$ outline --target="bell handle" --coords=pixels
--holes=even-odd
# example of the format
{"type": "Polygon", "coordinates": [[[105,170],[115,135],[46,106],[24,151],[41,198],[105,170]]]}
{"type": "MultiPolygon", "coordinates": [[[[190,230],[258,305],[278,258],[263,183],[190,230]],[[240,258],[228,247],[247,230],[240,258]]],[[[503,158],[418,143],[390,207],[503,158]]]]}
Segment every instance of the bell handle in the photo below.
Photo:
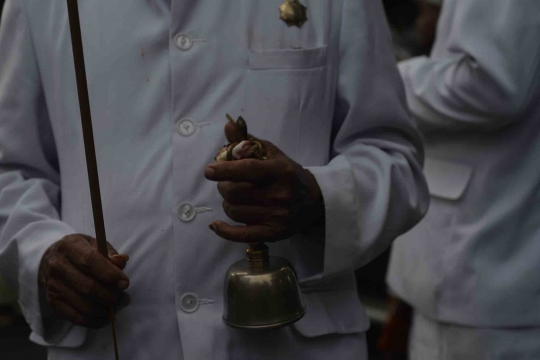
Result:
{"type": "Polygon", "coordinates": [[[249,265],[253,268],[263,268],[269,266],[269,250],[267,246],[263,243],[250,243],[246,251],[246,257],[249,265]]]}

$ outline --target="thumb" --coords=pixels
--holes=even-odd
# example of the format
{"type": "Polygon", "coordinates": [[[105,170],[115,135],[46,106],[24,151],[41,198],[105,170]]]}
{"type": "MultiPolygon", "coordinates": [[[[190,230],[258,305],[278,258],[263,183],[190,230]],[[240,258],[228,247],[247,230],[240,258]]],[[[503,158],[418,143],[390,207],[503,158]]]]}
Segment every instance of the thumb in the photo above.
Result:
{"type": "Polygon", "coordinates": [[[280,155],[284,153],[276,146],[271,142],[266,140],[264,140],[257,138],[258,142],[259,141],[263,148],[268,159],[274,158],[278,155],[280,155]]]}
{"type": "Polygon", "coordinates": [[[126,266],[129,259],[129,256],[125,254],[118,254],[118,253],[114,247],[109,243],[107,243],[109,261],[114,265],[123,270],[126,266]]]}
{"type": "Polygon", "coordinates": [[[108,242],[107,243],[107,248],[109,257],[111,257],[115,255],[118,255],[118,253],[114,247],[108,242]]]}

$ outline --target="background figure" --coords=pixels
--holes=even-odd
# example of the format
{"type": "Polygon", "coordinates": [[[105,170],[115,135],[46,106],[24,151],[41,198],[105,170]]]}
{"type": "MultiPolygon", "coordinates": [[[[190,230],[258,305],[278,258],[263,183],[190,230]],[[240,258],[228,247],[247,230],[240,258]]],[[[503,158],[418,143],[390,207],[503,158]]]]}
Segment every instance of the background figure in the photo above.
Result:
{"type": "Polygon", "coordinates": [[[443,0],[418,0],[419,8],[419,13],[414,24],[416,40],[418,45],[417,49],[418,53],[414,56],[428,55],[431,51],[436,36],[437,26],[442,6],[443,0]]]}
{"type": "Polygon", "coordinates": [[[405,84],[408,102],[417,124],[425,136],[426,148],[425,172],[432,197],[431,206],[427,216],[419,225],[394,243],[388,277],[390,289],[415,309],[409,349],[411,360],[468,359],[534,359],[540,354],[540,288],[538,255],[540,251],[540,59],[540,3],[536,0],[513,2],[502,0],[484,0],[470,1],[446,0],[442,12],[436,40],[431,57],[419,57],[400,63],[399,68],[405,84]]]}
{"type": "Polygon", "coordinates": [[[442,0],[384,0],[386,14],[392,30],[392,35],[394,43],[395,55],[398,60],[404,60],[414,56],[427,55],[430,53],[435,37],[437,23],[442,4],[442,0]]]}

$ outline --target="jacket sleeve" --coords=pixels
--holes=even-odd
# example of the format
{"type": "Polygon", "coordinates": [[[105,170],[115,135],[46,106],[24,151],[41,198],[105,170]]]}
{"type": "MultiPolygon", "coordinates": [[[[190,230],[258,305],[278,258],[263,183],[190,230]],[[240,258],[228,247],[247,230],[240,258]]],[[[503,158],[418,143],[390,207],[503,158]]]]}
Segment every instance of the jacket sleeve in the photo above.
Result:
{"type": "Polygon", "coordinates": [[[324,265],[324,276],[330,276],[361,267],[384,251],[396,237],[414,226],[426,212],[429,200],[427,188],[422,172],[423,150],[421,139],[410,121],[402,84],[394,59],[390,34],[380,1],[364,0],[345,0],[343,6],[339,61],[339,74],[333,123],[333,140],[331,160],[326,166],[308,168],[314,175],[323,193],[326,219],[324,265]]]}
{"type": "Polygon", "coordinates": [[[71,327],[70,323],[59,321],[47,332],[44,326],[44,315],[50,310],[39,292],[37,275],[40,261],[46,249],[52,244],[66,235],[76,232],[59,218],[60,193],[58,165],[55,143],[53,138],[32,43],[29,25],[26,19],[22,1],[8,0],[5,4],[0,30],[0,276],[17,292],[21,309],[32,330],[31,339],[43,345],[76,346],[83,341],[83,332],[70,332],[69,336],[64,336],[71,327]]]}
{"type": "Polygon", "coordinates": [[[519,121],[520,115],[533,100],[532,86],[539,80],[540,48],[538,37],[540,30],[540,3],[535,0],[519,1],[519,4],[503,0],[480,0],[466,2],[448,1],[443,8],[440,21],[437,38],[432,56],[415,58],[400,63],[399,68],[405,84],[408,102],[416,122],[423,131],[464,131],[468,130],[489,131],[498,129],[514,121],[519,121]]]}

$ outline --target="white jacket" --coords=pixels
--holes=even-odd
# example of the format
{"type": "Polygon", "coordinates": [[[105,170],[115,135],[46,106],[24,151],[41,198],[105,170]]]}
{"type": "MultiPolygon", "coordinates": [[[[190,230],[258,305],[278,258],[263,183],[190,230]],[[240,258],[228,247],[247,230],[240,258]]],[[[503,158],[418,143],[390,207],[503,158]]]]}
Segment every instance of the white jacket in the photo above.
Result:
{"type": "MultiPolygon", "coordinates": [[[[363,340],[359,334],[368,328],[368,320],[358,299],[353,270],[371,260],[388,246],[394,238],[415,224],[426,210],[429,197],[421,169],[423,153],[420,138],[410,123],[402,84],[393,59],[390,37],[380,3],[372,0],[304,0],[310,20],[301,28],[289,27],[279,19],[279,6],[284,0],[109,1],[80,1],[81,21],[106,228],[109,242],[131,257],[126,272],[131,281],[132,304],[118,314],[118,335],[122,359],[209,359],[306,358],[308,352],[317,350],[312,359],[343,355],[342,359],[354,357],[354,347],[334,347],[340,338],[363,340]],[[203,171],[225,141],[223,130],[226,113],[246,118],[252,134],[271,141],[314,174],[321,187],[326,207],[326,234],[312,234],[325,237],[325,248],[316,246],[308,234],[270,245],[271,254],[284,256],[294,264],[302,283],[308,315],[293,327],[272,332],[252,333],[229,329],[222,320],[224,274],[230,265],[244,256],[245,245],[229,243],[215,236],[207,227],[215,219],[226,220],[215,183],[204,180],[203,171]],[[198,210],[194,219],[186,223],[176,210],[186,202],[198,210]],[[186,312],[181,299],[191,293],[198,301],[197,311],[186,312]],[[329,334],[344,334],[336,337],[316,337],[329,334]]],[[[43,329],[38,295],[37,270],[41,256],[49,245],[70,233],[94,234],[65,1],[9,0],[6,5],[0,32],[0,251],[0,271],[18,290],[22,307],[33,330],[32,340],[50,346],[49,359],[101,359],[111,354],[110,329],[88,330],[65,323],[50,331],[43,329]]]]}
{"type": "Polygon", "coordinates": [[[540,260],[540,147],[540,3],[536,0],[511,1],[503,0],[480,0],[470,1],[448,0],[444,4],[434,49],[430,57],[416,58],[399,64],[414,119],[425,133],[426,147],[425,172],[432,198],[430,210],[421,224],[394,243],[388,278],[391,288],[423,314],[442,321],[475,326],[540,326],[540,260]]]}

